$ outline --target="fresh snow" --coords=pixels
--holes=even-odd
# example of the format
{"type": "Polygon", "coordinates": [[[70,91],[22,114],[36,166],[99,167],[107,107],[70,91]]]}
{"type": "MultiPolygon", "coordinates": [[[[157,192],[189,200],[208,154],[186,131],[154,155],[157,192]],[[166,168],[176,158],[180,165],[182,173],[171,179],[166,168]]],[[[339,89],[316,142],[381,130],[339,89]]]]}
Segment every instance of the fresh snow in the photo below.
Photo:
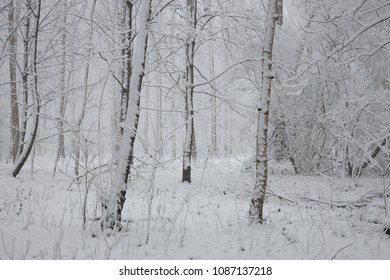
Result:
{"type": "Polygon", "coordinates": [[[102,233],[100,225],[101,210],[99,196],[100,190],[91,185],[88,198],[86,230],[82,230],[82,204],[84,184],[79,185],[63,175],[52,180],[51,174],[41,171],[36,172],[33,179],[28,171],[23,171],[16,180],[8,175],[10,166],[0,166],[0,259],[7,259],[216,259],[390,259],[390,235],[386,235],[383,230],[386,223],[383,197],[377,196],[372,198],[366,193],[383,192],[383,180],[375,178],[361,178],[356,184],[350,179],[329,179],[322,177],[291,175],[287,168],[271,164],[270,186],[265,206],[265,224],[249,225],[247,217],[255,174],[246,170],[237,160],[209,160],[205,163],[199,160],[193,171],[193,184],[181,183],[180,161],[157,167],[150,217],[150,235],[147,244],[149,194],[152,169],[139,169],[133,175],[132,184],[129,188],[123,214],[124,231],[110,237],[102,233]],[[335,207],[342,203],[359,200],[364,203],[355,206],[351,203],[346,207],[335,207]]]}

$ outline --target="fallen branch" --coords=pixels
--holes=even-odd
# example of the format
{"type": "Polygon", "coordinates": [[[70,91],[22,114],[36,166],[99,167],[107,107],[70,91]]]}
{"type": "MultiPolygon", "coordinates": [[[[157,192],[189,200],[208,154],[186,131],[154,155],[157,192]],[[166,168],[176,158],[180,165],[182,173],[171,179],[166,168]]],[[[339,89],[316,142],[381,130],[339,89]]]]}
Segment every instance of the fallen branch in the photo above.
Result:
{"type": "Polygon", "coordinates": [[[275,196],[283,200],[285,200],[291,203],[296,204],[297,204],[297,202],[290,198],[277,194],[276,194],[272,191],[271,190],[267,190],[266,194],[270,196],[275,196]]]}
{"type": "Polygon", "coordinates": [[[354,207],[358,208],[365,207],[368,205],[368,202],[364,201],[360,201],[360,199],[356,201],[331,201],[333,202],[307,197],[302,197],[302,199],[310,200],[311,201],[320,203],[328,205],[333,206],[340,208],[354,207]]]}
{"type": "MultiPolygon", "coordinates": [[[[359,198],[359,199],[351,201],[326,201],[324,200],[307,197],[302,197],[302,199],[304,199],[324,204],[341,208],[354,207],[358,208],[365,207],[369,204],[370,200],[377,197],[383,197],[384,195],[383,191],[381,190],[374,190],[366,193],[359,198]]],[[[390,197],[390,193],[386,196],[390,197]]]]}
{"type": "MultiPolygon", "coordinates": [[[[380,197],[380,198],[384,197],[384,191],[382,190],[373,190],[368,192],[362,196],[361,197],[359,200],[363,200],[364,199],[368,200],[376,197],[380,197]]],[[[390,193],[389,194],[388,192],[387,197],[390,197],[390,193]]]]}

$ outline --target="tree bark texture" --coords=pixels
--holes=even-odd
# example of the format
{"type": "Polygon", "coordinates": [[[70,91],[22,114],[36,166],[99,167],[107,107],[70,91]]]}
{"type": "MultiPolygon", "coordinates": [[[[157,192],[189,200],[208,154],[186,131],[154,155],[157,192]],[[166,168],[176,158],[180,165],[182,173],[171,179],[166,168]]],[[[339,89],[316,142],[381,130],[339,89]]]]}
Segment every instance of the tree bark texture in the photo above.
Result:
{"type": "MultiPolygon", "coordinates": [[[[194,84],[194,62],[195,40],[195,34],[191,34],[187,39],[185,47],[186,70],[185,99],[185,116],[186,130],[184,146],[183,157],[183,163],[182,182],[186,182],[191,183],[191,164],[192,158],[194,154],[195,136],[194,119],[193,96],[194,84]]],[[[196,0],[187,0],[187,7],[189,18],[189,29],[195,31],[196,27],[196,0]]]]}
{"type": "Polygon", "coordinates": [[[253,222],[264,223],[263,212],[266,191],[268,184],[268,138],[269,116],[270,104],[271,88],[273,76],[272,69],[272,57],[274,38],[275,33],[277,0],[269,0],[268,7],[266,27],[264,42],[262,53],[262,68],[260,105],[258,109],[258,119],[256,145],[256,176],[253,196],[251,202],[249,213],[250,217],[253,222]]]}
{"type": "Polygon", "coordinates": [[[134,50],[132,59],[133,65],[130,83],[129,106],[127,111],[123,134],[120,145],[118,165],[116,169],[111,187],[108,192],[107,197],[105,216],[103,220],[103,228],[106,229],[120,230],[122,228],[121,223],[122,212],[126,197],[126,193],[128,185],[130,170],[131,169],[135,142],[139,120],[140,108],[140,97],[142,82],[145,72],[145,65],[147,49],[148,34],[150,26],[151,0],[143,0],[139,9],[138,28],[138,33],[134,42],[134,50]]]}
{"type": "Polygon", "coordinates": [[[33,128],[30,139],[26,145],[27,146],[20,155],[14,165],[11,172],[13,177],[17,176],[27,160],[29,156],[34,145],[38,130],[39,119],[40,107],[40,98],[38,88],[38,76],[37,65],[38,57],[37,59],[38,47],[38,40],[40,20],[41,10],[41,0],[37,0],[37,8],[35,12],[33,12],[35,19],[34,43],[33,66],[34,83],[33,92],[33,109],[34,117],[32,126],[33,128]]]}
{"type": "MultiPolygon", "coordinates": [[[[217,96],[215,79],[211,84],[211,150],[210,152],[212,157],[216,157],[218,155],[217,134],[217,96]]],[[[213,79],[215,75],[215,69],[214,52],[212,48],[209,49],[210,69],[210,79],[213,79]]]]}
{"type": "Polygon", "coordinates": [[[53,177],[55,176],[59,159],[61,158],[65,158],[65,149],[64,126],[64,122],[66,106],[66,92],[65,94],[66,86],[66,37],[67,29],[66,31],[67,15],[67,0],[64,0],[64,8],[63,21],[61,41],[62,46],[61,63],[61,77],[60,88],[59,109],[59,113],[57,123],[58,134],[56,158],[54,164],[53,177]]]}
{"type": "Polygon", "coordinates": [[[19,110],[17,90],[16,74],[17,56],[17,26],[15,18],[15,11],[14,2],[15,1],[11,0],[9,4],[8,10],[9,32],[9,69],[11,92],[10,90],[11,108],[11,144],[10,155],[13,163],[15,163],[17,157],[20,137],[19,130],[19,110]]]}
{"type": "Polygon", "coordinates": [[[377,145],[370,155],[370,158],[363,163],[360,167],[356,169],[356,176],[360,177],[362,174],[364,170],[375,158],[381,150],[386,144],[387,138],[384,138],[380,144],[381,145],[377,145]]]}
{"type": "Polygon", "coordinates": [[[66,0],[64,1],[64,6],[63,27],[63,31],[61,40],[62,42],[62,56],[61,79],[61,83],[60,87],[61,93],[59,105],[59,109],[58,130],[59,130],[58,137],[58,158],[65,158],[65,149],[64,130],[63,132],[64,126],[64,122],[66,103],[65,93],[66,85],[66,35],[67,31],[66,30],[67,18],[66,14],[67,10],[67,4],[66,0]]]}
{"type": "Polygon", "coordinates": [[[132,61],[133,47],[132,43],[133,35],[133,24],[132,20],[133,14],[133,5],[132,1],[124,0],[123,12],[122,27],[128,31],[122,36],[122,43],[124,47],[122,50],[122,57],[126,58],[124,59],[121,71],[121,80],[122,86],[120,102],[120,112],[119,121],[120,125],[118,134],[117,145],[117,151],[119,151],[119,146],[124,132],[124,128],[122,124],[125,122],[129,104],[130,87],[132,70],[132,61]]]}
{"type": "Polygon", "coordinates": [[[21,115],[22,117],[20,135],[20,139],[18,155],[22,154],[24,148],[28,117],[28,107],[29,91],[28,87],[29,71],[29,63],[30,41],[30,25],[31,19],[30,21],[31,15],[30,17],[31,12],[30,11],[26,17],[25,28],[25,32],[23,42],[24,53],[23,58],[22,86],[23,94],[23,111],[21,115]]]}

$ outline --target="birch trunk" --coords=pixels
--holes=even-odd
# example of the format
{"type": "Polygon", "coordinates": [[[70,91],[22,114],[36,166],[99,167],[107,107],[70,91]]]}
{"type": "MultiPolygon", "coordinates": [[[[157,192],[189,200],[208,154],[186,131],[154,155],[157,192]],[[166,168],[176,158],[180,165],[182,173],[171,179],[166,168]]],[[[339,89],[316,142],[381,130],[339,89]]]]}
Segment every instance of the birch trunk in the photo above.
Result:
{"type": "Polygon", "coordinates": [[[258,109],[258,122],[257,129],[256,152],[256,177],[254,189],[254,193],[252,198],[249,212],[250,218],[253,222],[264,223],[263,210],[265,200],[265,196],[268,183],[268,138],[269,116],[270,102],[271,88],[273,76],[272,69],[272,57],[276,20],[277,18],[276,11],[278,0],[269,0],[265,35],[262,53],[262,68],[260,105],[258,109]]]}
{"type": "Polygon", "coordinates": [[[39,27],[40,23],[41,5],[41,0],[37,0],[37,9],[34,13],[36,21],[34,35],[34,43],[33,66],[34,84],[33,97],[33,109],[34,117],[32,126],[33,128],[29,142],[25,145],[27,146],[20,155],[14,165],[11,172],[12,176],[15,177],[17,176],[27,160],[29,156],[34,145],[35,140],[37,135],[39,121],[40,103],[40,98],[38,90],[38,82],[37,63],[38,41],[39,27]]]}
{"type": "Polygon", "coordinates": [[[9,31],[9,51],[10,55],[9,64],[9,69],[11,92],[11,143],[10,156],[14,164],[17,157],[20,137],[19,132],[19,111],[17,89],[16,76],[17,54],[17,27],[15,18],[15,14],[14,1],[10,0],[8,11],[9,31]]]}
{"type": "Polygon", "coordinates": [[[20,139],[18,155],[22,154],[24,147],[25,138],[26,134],[28,117],[28,97],[29,93],[28,86],[29,72],[28,74],[29,68],[29,54],[30,50],[29,46],[30,42],[30,10],[27,16],[26,15],[25,32],[23,42],[24,53],[23,58],[23,68],[22,79],[23,101],[23,111],[21,115],[22,117],[20,135],[20,139]]]}
{"type": "Polygon", "coordinates": [[[57,123],[58,135],[58,144],[56,157],[55,161],[54,166],[53,176],[55,176],[59,159],[65,157],[65,147],[64,132],[63,130],[64,126],[64,122],[66,103],[65,93],[66,83],[66,34],[66,30],[67,16],[66,17],[67,9],[67,1],[65,0],[64,3],[63,28],[61,40],[62,46],[62,52],[61,79],[60,90],[61,94],[59,102],[59,114],[57,123]]]}
{"type": "MultiPolygon", "coordinates": [[[[217,109],[216,86],[215,79],[211,84],[211,138],[212,142],[211,147],[211,156],[215,158],[218,154],[217,137],[217,109]]],[[[209,49],[210,66],[211,64],[210,71],[210,79],[213,79],[215,75],[215,69],[214,52],[212,48],[209,49]]]]}
{"type": "Polygon", "coordinates": [[[382,140],[381,144],[376,146],[376,147],[371,153],[369,156],[369,159],[364,162],[359,168],[356,168],[355,173],[356,176],[359,177],[361,176],[364,170],[375,158],[381,150],[386,144],[387,140],[387,138],[386,138],[382,140]]]}
{"type": "Polygon", "coordinates": [[[112,229],[121,230],[121,220],[123,207],[125,202],[130,170],[132,163],[134,143],[137,133],[137,129],[139,121],[140,107],[140,95],[145,69],[145,65],[149,27],[151,8],[151,0],[143,0],[139,9],[138,28],[138,33],[135,39],[134,46],[134,51],[132,59],[133,66],[130,83],[129,107],[127,111],[123,134],[120,145],[118,165],[116,169],[112,184],[107,196],[107,201],[105,215],[102,225],[104,229],[112,229]]]}
{"type": "MultiPolygon", "coordinates": [[[[171,140],[171,155],[174,160],[177,157],[176,152],[177,147],[176,140],[176,133],[172,133],[171,140]]],[[[175,27],[172,25],[170,29],[169,46],[170,44],[171,49],[174,49],[174,37],[175,27]]],[[[175,128],[177,124],[177,114],[173,112],[170,118],[171,120],[171,128],[175,128]]],[[[174,111],[176,109],[176,105],[175,98],[172,98],[172,107],[174,111]]],[[[173,66],[176,65],[175,56],[171,56],[171,63],[173,66]]],[[[175,15],[175,11],[173,10],[170,16],[172,21],[174,20],[175,15]]]]}
{"type": "MultiPolygon", "coordinates": [[[[174,132],[171,137],[171,155],[172,159],[176,159],[177,155],[176,154],[176,133],[174,132]]],[[[171,127],[174,128],[175,128],[177,124],[175,123],[177,122],[176,119],[177,118],[176,113],[173,113],[171,116],[171,127]]],[[[172,102],[172,108],[175,109],[175,100],[173,97],[172,102]]]]}
{"type": "Polygon", "coordinates": [[[65,113],[66,101],[65,94],[66,82],[66,35],[67,31],[66,30],[67,18],[66,14],[67,10],[67,1],[65,0],[64,3],[63,29],[62,38],[62,57],[61,80],[61,91],[59,115],[58,126],[59,133],[58,138],[58,155],[61,159],[65,157],[65,149],[64,132],[63,130],[65,113]]]}
{"type": "MultiPolygon", "coordinates": [[[[195,34],[190,34],[190,35],[186,42],[185,49],[186,69],[185,102],[185,114],[186,132],[184,145],[183,158],[183,163],[182,182],[186,182],[191,183],[191,164],[192,158],[194,154],[195,137],[194,130],[194,111],[193,106],[194,72],[194,62],[195,40],[195,34]]],[[[195,31],[196,27],[196,0],[187,0],[187,8],[189,16],[189,29],[195,31]]]]}
{"type": "Polygon", "coordinates": [[[144,139],[145,145],[144,143],[145,154],[148,155],[149,153],[149,134],[148,136],[149,130],[149,109],[149,87],[146,87],[145,92],[146,106],[147,110],[145,110],[145,129],[144,127],[145,134],[144,139]]]}
{"type": "MultiPolygon", "coordinates": [[[[229,104],[225,103],[224,106],[224,126],[225,130],[224,145],[224,150],[225,158],[229,158],[230,154],[229,153],[230,149],[229,142],[230,137],[229,120],[229,111],[230,109],[229,104]]],[[[226,89],[227,91],[229,90],[227,89],[226,89]]]]}
{"type": "Polygon", "coordinates": [[[129,100],[131,79],[132,69],[132,53],[133,51],[131,41],[132,43],[133,31],[133,24],[132,20],[133,14],[133,5],[132,1],[124,0],[125,4],[123,8],[123,14],[122,25],[124,29],[128,30],[122,38],[122,43],[124,47],[122,50],[122,55],[125,59],[123,63],[123,67],[121,71],[122,89],[121,94],[120,107],[120,111],[119,124],[120,122],[119,132],[117,140],[117,152],[121,148],[119,147],[124,131],[123,125],[120,125],[125,122],[128,109],[129,105],[129,100]]]}
{"type": "MultiPolygon", "coordinates": [[[[163,129],[162,116],[162,93],[163,95],[162,88],[162,77],[161,73],[158,73],[158,84],[159,84],[157,100],[156,121],[156,148],[158,152],[157,154],[160,159],[162,159],[164,154],[163,143],[163,137],[162,133],[163,129]]],[[[159,58],[161,59],[161,55],[158,53],[159,58]]]]}

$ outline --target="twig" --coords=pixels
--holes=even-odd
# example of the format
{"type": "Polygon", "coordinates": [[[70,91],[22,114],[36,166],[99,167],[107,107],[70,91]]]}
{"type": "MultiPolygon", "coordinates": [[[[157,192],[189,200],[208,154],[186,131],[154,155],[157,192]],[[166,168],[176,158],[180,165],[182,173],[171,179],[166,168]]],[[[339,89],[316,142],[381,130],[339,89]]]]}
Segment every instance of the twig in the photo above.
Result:
{"type": "Polygon", "coordinates": [[[342,249],[339,249],[331,259],[332,260],[334,260],[338,254],[339,253],[343,250],[351,246],[353,244],[350,244],[346,246],[341,248],[342,249]]]}
{"type": "Polygon", "coordinates": [[[18,199],[16,199],[13,201],[4,205],[3,208],[0,208],[0,212],[7,207],[12,204],[18,201],[20,201],[19,197],[18,199]]]}

